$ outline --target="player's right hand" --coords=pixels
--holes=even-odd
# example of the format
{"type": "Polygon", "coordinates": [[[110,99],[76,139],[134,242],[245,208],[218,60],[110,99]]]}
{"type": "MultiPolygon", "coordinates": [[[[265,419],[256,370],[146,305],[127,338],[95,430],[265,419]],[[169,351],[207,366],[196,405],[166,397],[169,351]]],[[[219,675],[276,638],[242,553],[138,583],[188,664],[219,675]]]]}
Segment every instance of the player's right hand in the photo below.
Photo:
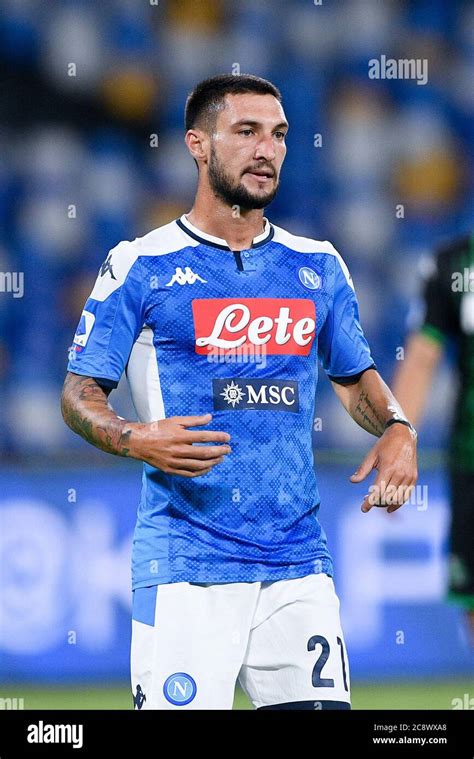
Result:
{"type": "Polygon", "coordinates": [[[141,423],[131,424],[130,447],[130,456],[144,461],[168,474],[189,477],[195,477],[206,474],[215,466],[224,461],[224,457],[232,451],[228,443],[230,436],[227,432],[204,430],[189,430],[188,427],[199,427],[208,424],[213,416],[209,413],[202,415],[174,416],[146,424],[141,423]],[[216,445],[198,445],[212,442],[216,445]]]}

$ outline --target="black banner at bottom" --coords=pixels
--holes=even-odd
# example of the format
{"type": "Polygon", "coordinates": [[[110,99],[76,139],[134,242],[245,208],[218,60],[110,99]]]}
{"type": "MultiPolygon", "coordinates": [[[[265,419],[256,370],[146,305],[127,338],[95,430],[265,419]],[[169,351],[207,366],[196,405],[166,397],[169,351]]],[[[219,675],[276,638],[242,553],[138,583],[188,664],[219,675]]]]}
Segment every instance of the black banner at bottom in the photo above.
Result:
{"type": "Polygon", "coordinates": [[[458,759],[474,759],[474,714],[470,711],[270,711],[181,711],[177,709],[168,711],[35,711],[0,711],[0,759],[19,759],[36,756],[60,757],[107,756],[107,752],[130,752],[130,756],[144,758],[170,752],[183,756],[183,751],[203,752],[207,755],[225,757],[231,752],[242,759],[273,750],[292,756],[331,756],[335,752],[344,757],[360,751],[362,756],[451,757],[458,759]]]}

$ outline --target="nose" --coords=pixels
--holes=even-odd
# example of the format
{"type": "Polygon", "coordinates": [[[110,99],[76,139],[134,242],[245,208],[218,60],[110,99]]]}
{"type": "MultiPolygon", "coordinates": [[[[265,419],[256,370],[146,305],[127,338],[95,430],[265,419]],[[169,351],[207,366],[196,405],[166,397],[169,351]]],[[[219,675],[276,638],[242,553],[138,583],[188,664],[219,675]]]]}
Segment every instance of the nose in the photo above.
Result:
{"type": "Polygon", "coordinates": [[[267,161],[272,161],[276,159],[276,154],[272,135],[268,135],[267,137],[262,137],[259,141],[256,146],[254,158],[256,159],[264,159],[267,161]]]}

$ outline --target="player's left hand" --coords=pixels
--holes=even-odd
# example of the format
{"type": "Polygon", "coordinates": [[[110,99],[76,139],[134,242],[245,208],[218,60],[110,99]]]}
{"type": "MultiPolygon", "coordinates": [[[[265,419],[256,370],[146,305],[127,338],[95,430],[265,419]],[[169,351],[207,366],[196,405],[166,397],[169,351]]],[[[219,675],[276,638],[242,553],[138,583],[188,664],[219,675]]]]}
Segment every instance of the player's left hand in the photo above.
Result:
{"type": "Polygon", "coordinates": [[[417,467],[416,438],[406,425],[398,424],[392,424],[386,430],[369,452],[357,470],[350,478],[351,482],[358,483],[365,479],[374,468],[379,471],[375,481],[364,498],[361,508],[362,512],[366,513],[374,506],[386,506],[389,513],[395,511],[407,501],[416,483],[418,475],[417,467]]]}

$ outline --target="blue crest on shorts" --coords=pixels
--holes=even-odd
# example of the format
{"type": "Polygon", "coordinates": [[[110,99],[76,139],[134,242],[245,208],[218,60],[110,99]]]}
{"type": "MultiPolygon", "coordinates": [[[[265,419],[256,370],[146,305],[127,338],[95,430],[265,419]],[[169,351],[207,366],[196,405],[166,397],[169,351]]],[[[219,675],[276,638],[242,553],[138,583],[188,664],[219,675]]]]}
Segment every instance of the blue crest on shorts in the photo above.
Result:
{"type": "Polygon", "coordinates": [[[182,672],[171,674],[165,681],[163,688],[163,692],[166,699],[171,703],[178,706],[186,705],[194,699],[197,691],[197,687],[193,678],[189,675],[182,672]]]}

